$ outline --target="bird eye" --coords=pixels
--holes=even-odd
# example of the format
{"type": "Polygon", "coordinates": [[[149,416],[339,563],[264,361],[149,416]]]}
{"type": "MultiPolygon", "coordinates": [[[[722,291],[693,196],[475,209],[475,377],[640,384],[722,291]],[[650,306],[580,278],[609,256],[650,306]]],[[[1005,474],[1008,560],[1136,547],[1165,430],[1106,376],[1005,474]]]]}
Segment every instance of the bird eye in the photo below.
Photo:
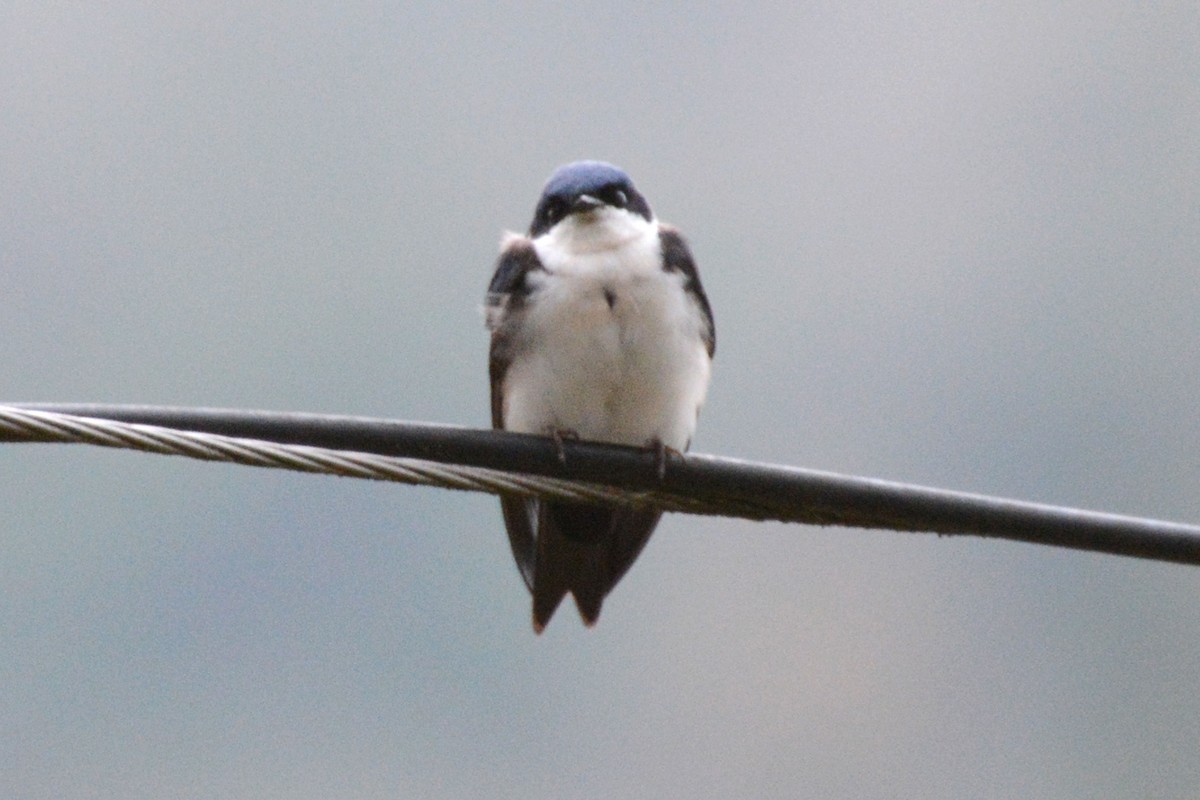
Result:
{"type": "Polygon", "coordinates": [[[620,208],[624,208],[628,202],[628,195],[622,190],[618,189],[613,192],[614,205],[620,208]]]}

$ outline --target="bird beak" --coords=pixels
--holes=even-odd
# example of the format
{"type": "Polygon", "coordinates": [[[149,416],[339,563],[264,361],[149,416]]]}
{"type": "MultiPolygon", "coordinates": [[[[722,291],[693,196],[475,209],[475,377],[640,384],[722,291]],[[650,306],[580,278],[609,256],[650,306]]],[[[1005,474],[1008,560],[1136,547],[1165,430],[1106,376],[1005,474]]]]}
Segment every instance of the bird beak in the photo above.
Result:
{"type": "Polygon", "coordinates": [[[592,211],[604,205],[604,202],[588,194],[581,194],[571,203],[571,212],[583,212],[592,211]]]}

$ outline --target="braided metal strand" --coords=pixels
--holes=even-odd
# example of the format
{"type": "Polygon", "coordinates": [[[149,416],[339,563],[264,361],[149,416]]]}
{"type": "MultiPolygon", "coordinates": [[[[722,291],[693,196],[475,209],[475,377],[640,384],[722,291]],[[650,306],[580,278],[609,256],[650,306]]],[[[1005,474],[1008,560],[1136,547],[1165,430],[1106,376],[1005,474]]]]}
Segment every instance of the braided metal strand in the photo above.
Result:
{"type": "Polygon", "coordinates": [[[721,513],[703,502],[666,493],[627,490],[591,483],[506,472],[492,469],[291,444],[286,444],[212,434],[0,406],[0,431],[12,438],[40,442],[81,443],[246,465],[495,494],[511,494],[608,505],[654,506],[666,510],[708,514],[721,513]]]}

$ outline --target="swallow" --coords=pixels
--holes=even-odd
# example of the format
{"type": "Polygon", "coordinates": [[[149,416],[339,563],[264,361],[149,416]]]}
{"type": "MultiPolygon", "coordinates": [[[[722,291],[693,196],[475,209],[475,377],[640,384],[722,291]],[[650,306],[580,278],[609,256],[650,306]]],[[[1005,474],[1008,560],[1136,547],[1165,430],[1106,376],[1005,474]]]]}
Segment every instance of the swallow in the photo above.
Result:
{"type": "MultiPolygon", "coordinates": [[[[688,450],[708,388],[716,342],[713,315],[689,247],[677,229],[659,222],[627,173],[612,164],[582,160],[558,168],[545,184],[526,235],[506,233],[485,300],[487,326],[491,333],[489,359],[492,424],[495,429],[552,436],[560,442],[567,438],[652,448],[659,453],[660,470],[667,452],[688,450]]],[[[658,511],[501,496],[503,516],[515,561],[532,597],[533,628],[540,634],[566,594],[570,592],[586,625],[595,625],[604,599],[643,550],[662,514],[658,511]]]]}

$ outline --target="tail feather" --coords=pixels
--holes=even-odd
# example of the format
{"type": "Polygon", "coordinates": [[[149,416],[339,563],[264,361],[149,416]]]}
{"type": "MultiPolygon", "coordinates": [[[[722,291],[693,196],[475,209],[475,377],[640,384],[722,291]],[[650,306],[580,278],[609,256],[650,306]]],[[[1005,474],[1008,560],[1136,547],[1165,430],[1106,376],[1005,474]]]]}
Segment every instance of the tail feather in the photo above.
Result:
{"type": "Polygon", "coordinates": [[[533,596],[533,624],[536,631],[541,633],[567,592],[571,592],[586,626],[594,625],[599,616],[604,598],[626,572],[646,543],[660,516],[659,512],[609,508],[578,504],[538,503],[536,518],[536,535],[530,588],[533,596]]]}
{"type": "Polygon", "coordinates": [[[539,632],[543,629],[567,592],[572,594],[586,625],[593,625],[598,617],[604,597],[611,586],[608,579],[608,545],[615,512],[611,509],[573,504],[540,504],[537,525],[537,537],[532,590],[534,627],[539,632]]]}

